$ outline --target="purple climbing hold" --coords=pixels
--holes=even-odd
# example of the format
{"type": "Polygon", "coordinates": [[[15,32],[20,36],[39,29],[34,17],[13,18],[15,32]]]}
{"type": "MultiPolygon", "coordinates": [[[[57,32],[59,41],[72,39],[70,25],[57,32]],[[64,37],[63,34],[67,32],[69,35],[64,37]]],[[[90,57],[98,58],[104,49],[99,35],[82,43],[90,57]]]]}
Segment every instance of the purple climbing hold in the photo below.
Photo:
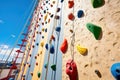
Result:
{"type": "Polygon", "coordinates": [[[81,18],[82,17],[84,13],[83,10],[79,10],[77,14],[78,18],[81,18]]]}

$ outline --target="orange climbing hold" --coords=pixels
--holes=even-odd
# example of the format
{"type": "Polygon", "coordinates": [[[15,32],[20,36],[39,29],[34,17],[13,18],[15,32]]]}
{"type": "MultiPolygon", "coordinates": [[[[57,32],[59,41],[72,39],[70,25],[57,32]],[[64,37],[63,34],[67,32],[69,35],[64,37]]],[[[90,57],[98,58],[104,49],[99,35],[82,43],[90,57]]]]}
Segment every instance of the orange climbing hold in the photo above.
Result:
{"type": "Polygon", "coordinates": [[[71,12],[68,16],[68,19],[73,21],[75,18],[75,17],[71,12]]]}
{"type": "Polygon", "coordinates": [[[74,6],[74,1],[72,0],[73,1],[68,1],[68,7],[71,8],[74,6]]]}
{"type": "Polygon", "coordinates": [[[68,46],[68,44],[67,39],[64,39],[64,40],[60,48],[60,50],[63,52],[61,53],[66,53],[68,46]]]}

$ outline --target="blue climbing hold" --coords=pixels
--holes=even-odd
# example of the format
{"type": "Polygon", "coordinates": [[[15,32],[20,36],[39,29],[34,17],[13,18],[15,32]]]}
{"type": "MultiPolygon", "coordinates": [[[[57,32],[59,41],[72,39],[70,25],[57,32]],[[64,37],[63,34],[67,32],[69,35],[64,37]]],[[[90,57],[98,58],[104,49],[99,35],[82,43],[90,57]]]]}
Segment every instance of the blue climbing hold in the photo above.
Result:
{"type": "Polygon", "coordinates": [[[116,80],[120,80],[120,62],[116,63],[114,63],[111,67],[111,72],[112,74],[116,80]]]}
{"type": "Polygon", "coordinates": [[[46,27],[45,32],[47,32],[47,28],[46,27]]]}
{"type": "Polygon", "coordinates": [[[55,52],[54,47],[52,44],[50,47],[50,53],[54,54],[53,53],[55,52]]]}
{"type": "Polygon", "coordinates": [[[63,1],[65,0],[61,0],[61,4],[63,1]]]}
{"type": "Polygon", "coordinates": [[[83,10],[79,10],[77,14],[78,18],[81,18],[82,17],[84,13],[83,10]]]}
{"type": "Polygon", "coordinates": [[[42,36],[42,39],[44,39],[44,36],[42,36]]]}
{"type": "Polygon", "coordinates": [[[61,30],[61,27],[56,27],[55,31],[56,30],[58,32],[62,31],[61,30]]]}
{"type": "Polygon", "coordinates": [[[9,80],[16,80],[13,78],[9,78],[9,80]]]}
{"type": "Polygon", "coordinates": [[[44,64],[44,68],[47,68],[48,64],[44,64]]]}
{"type": "Polygon", "coordinates": [[[46,44],[45,47],[48,51],[48,44],[46,44]]]}

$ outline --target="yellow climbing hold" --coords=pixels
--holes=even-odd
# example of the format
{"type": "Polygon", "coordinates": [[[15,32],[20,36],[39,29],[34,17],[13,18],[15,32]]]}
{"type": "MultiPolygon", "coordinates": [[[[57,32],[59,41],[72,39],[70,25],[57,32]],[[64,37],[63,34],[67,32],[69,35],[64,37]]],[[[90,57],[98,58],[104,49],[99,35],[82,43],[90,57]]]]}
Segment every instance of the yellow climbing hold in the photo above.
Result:
{"type": "Polygon", "coordinates": [[[85,55],[87,51],[87,48],[82,47],[79,45],[76,46],[76,47],[80,54],[85,55]]]}
{"type": "Polygon", "coordinates": [[[48,15],[47,13],[44,17],[44,21],[46,21],[48,15]]]}
{"type": "Polygon", "coordinates": [[[43,27],[42,29],[43,33],[45,29],[43,27]]]}
{"type": "Polygon", "coordinates": [[[45,46],[44,45],[44,42],[41,42],[41,47],[45,46]]]}

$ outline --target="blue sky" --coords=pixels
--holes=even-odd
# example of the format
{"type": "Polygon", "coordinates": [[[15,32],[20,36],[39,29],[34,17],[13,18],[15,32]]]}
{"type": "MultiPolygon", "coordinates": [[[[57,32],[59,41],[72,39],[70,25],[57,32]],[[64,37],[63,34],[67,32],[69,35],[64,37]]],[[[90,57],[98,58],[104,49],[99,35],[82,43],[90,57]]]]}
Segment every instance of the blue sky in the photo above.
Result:
{"type": "Polygon", "coordinates": [[[0,44],[4,44],[2,43],[10,45],[13,44],[21,31],[21,30],[23,27],[28,16],[30,12],[31,5],[33,5],[32,2],[32,1],[36,1],[34,0],[0,0],[0,44]],[[8,41],[7,42],[7,43],[4,42],[8,41]]]}
{"type": "MultiPolygon", "coordinates": [[[[36,0],[0,0],[0,50],[3,50],[1,51],[3,52],[0,51],[0,58],[2,58],[6,50],[8,50],[8,52],[10,51],[17,38],[21,31],[24,26],[25,23],[29,15],[35,1],[36,0]]],[[[19,43],[21,43],[20,40],[19,43]]]]}

